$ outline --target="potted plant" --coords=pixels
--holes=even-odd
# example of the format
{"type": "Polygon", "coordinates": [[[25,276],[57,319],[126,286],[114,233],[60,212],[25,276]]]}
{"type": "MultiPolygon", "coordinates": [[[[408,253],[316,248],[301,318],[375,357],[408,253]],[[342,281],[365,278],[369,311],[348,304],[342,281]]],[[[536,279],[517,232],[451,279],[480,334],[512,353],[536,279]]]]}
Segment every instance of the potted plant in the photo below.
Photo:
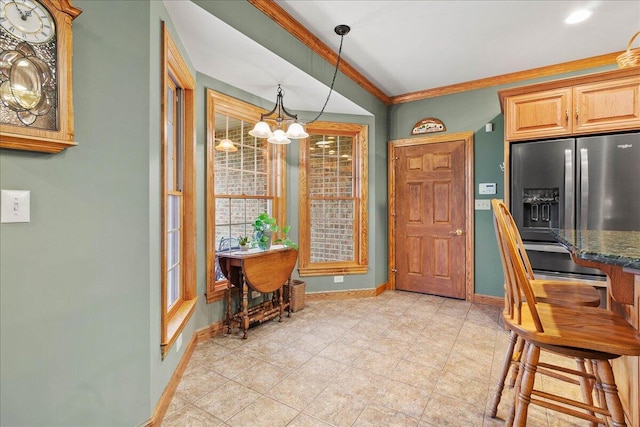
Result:
{"type": "Polygon", "coordinates": [[[249,250],[250,247],[249,242],[250,244],[250,240],[248,236],[239,236],[238,238],[238,242],[240,247],[242,251],[246,251],[249,250]]]}
{"type": "Polygon", "coordinates": [[[254,241],[260,249],[265,250],[269,249],[271,245],[273,233],[279,230],[278,229],[275,218],[264,212],[258,216],[252,225],[254,229],[254,241]]]}
{"type": "Polygon", "coordinates": [[[298,248],[296,244],[291,241],[287,236],[291,226],[285,226],[282,231],[283,236],[273,241],[273,235],[279,231],[280,229],[276,222],[275,218],[264,212],[259,215],[253,223],[254,233],[254,242],[260,249],[265,250],[269,249],[272,242],[296,249],[298,248]]]}

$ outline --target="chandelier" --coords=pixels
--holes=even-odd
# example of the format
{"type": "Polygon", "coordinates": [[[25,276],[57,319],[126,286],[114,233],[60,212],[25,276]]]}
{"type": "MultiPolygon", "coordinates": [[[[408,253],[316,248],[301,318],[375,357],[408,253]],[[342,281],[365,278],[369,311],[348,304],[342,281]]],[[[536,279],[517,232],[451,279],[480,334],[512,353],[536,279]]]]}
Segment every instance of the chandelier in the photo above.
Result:
{"type": "MultiPolygon", "coordinates": [[[[276,104],[272,110],[265,114],[261,114],[260,120],[248,134],[257,138],[267,139],[267,142],[275,144],[290,144],[292,139],[301,139],[309,137],[302,124],[298,122],[297,115],[290,112],[284,107],[283,102],[284,91],[282,89],[280,84],[278,84],[276,104]]],[[[350,27],[342,24],[334,28],[335,33],[341,37],[340,45],[335,69],[329,93],[321,110],[317,116],[306,124],[313,123],[322,115],[332,93],[341,58],[342,45],[344,36],[349,33],[350,27]]]]}

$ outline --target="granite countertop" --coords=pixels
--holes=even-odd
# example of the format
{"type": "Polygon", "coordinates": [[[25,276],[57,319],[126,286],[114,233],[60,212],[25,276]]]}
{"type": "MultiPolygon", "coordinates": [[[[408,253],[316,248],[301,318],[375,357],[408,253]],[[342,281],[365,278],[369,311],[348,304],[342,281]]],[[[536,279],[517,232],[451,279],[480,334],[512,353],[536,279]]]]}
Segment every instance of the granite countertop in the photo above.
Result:
{"type": "Polygon", "coordinates": [[[640,270],[640,231],[583,230],[565,229],[551,229],[557,240],[580,259],[625,267],[640,270]]]}

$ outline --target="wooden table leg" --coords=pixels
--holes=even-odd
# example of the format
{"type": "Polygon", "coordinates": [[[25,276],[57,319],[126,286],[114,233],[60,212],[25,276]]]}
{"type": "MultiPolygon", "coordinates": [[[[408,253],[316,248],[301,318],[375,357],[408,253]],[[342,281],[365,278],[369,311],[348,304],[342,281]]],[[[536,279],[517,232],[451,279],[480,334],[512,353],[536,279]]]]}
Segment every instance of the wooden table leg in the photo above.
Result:
{"type": "MultiPolygon", "coordinates": [[[[231,288],[232,284],[230,279],[228,279],[227,282],[226,296],[227,302],[226,320],[228,329],[227,330],[227,334],[231,334],[232,330],[232,318],[233,316],[232,305],[231,288]]],[[[226,260],[227,266],[227,271],[230,271],[229,259],[226,260]]]]}
{"type": "Polygon", "coordinates": [[[283,294],[284,286],[282,286],[278,291],[278,295],[279,313],[279,322],[282,322],[283,319],[282,319],[284,311],[284,301],[283,294]]]}
{"type": "Polygon", "coordinates": [[[288,285],[288,312],[287,317],[291,317],[292,309],[292,286],[293,284],[290,277],[289,278],[287,281],[288,285]]]}
{"type": "Polygon", "coordinates": [[[247,333],[249,326],[248,303],[248,285],[245,277],[243,277],[242,300],[242,318],[243,328],[244,332],[243,339],[247,339],[247,333]]]}

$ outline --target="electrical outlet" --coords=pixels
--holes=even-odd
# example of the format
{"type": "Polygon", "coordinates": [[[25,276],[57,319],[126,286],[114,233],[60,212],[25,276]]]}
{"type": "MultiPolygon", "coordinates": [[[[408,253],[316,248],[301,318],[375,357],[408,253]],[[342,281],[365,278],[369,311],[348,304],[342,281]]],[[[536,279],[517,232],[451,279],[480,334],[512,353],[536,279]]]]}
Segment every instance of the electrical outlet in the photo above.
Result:
{"type": "Polygon", "coordinates": [[[343,283],[344,281],[344,276],[334,276],[334,283],[343,283]]]}
{"type": "Polygon", "coordinates": [[[176,341],[176,350],[178,353],[180,349],[182,344],[182,332],[178,337],[176,341]]]}

